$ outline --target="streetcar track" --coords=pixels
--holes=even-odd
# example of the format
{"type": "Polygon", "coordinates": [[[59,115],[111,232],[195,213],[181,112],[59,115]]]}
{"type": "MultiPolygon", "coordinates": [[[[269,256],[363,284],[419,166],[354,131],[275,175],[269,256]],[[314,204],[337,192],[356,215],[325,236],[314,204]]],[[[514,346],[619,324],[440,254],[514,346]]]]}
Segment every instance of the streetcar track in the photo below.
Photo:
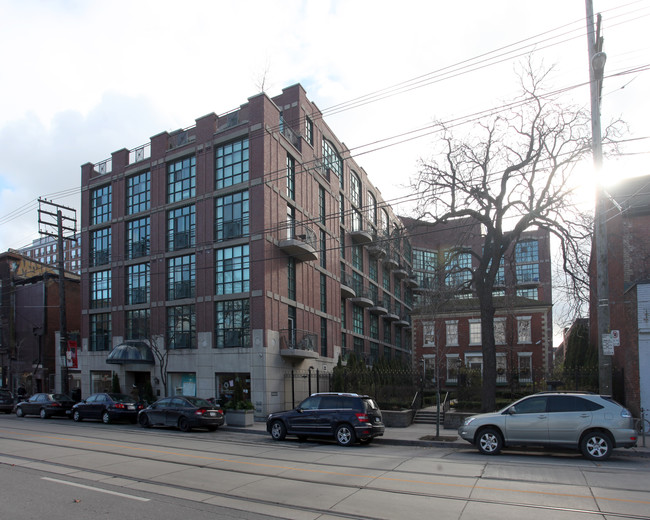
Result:
{"type": "MultiPolygon", "coordinates": [[[[593,509],[575,508],[549,505],[471,497],[465,497],[435,493],[427,493],[411,491],[370,488],[366,486],[355,486],[333,483],[327,485],[359,490],[366,489],[388,493],[471,503],[515,507],[530,509],[605,516],[638,520],[650,520],[650,516],[593,509]]],[[[353,520],[385,520],[384,517],[362,516],[324,508],[310,507],[244,496],[220,491],[200,489],[171,483],[164,483],[151,479],[120,476],[119,478],[137,483],[146,484],[155,488],[172,489],[180,491],[203,494],[213,497],[226,498],[237,501],[248,502],[253,502],[259,505],[270,506],[296,511],[333,516],[353,520]]],[[[79,471],[88,471],[88,469],[57,462],[44,461],[21,456],[10,456],[13,458],[31,462],[48,464],[54,466],[79,471]]],[[[93,473],[111,478],[116,478],[116,474],[94,469],[93,473]]],[[[167,494],[161,489],[160,493],[150,490],[137,490],[137,491],[159,495],[167,498],[167,494]]],[[[269,478],[280,478],[262,474],[253,475],[269,478]]],[[[213,467],[201,466],[206,469],[218,469],[213,467]]],[[[608,500],[602,497],[591,497],[595,499],[608,500]]],[[[71,475],[66,475],[67,478],[78,478],[71,475]]]]}
{"type": "MultiPolygon", "coordinates": [[[[643,520],[650,520],[650,516],[618,513],[616,512],[543,505],[517,501],[507,501],[439,493],[389,489],[377,484],[382,481],[403,482],[481,490],[517,492],[531,494],[542,494],[598,500],[645,504],[649,502],[580,495],[515,490],[483,486],[455,484],[383,476],[389,471],[396,471],[410,475],[421,475],[426,473],[396,469],[368,469],[381,475],[356,475],[338,471],[306,469],[294,466],[300,465],[332,466],[319,461],[309,462],[304,461],[281,465],[243,461],[232,458],[217,457],[213,451],[209,457],[193,455],[197,452],[205,453],[198,448],[167,446],[154,449],[142,447],[141,441],[117,441],[113,439],[94,438],[89,435],[51,434],[45,436],[27,428],[12,432],[16,437],[29,436],[29,440],[22,438],[11,439],[17,442],[35,442],[40,445],[62,447],[57,441],[73,441],[84,444],[74,446],[87,452],[100,453],[105,455],[124,456],[124,452],[106,451],[107,447],[115,449],[129,449],[129,457],[152,461],[160,461],[180,467],[201,468],[214,471],[237,473],[266,478],[278,478],[303,483],[315,483],[347,489],[352,491],[365,490],[438,499],[539,509],[632,518],[643,520]],[[369,479],[368,485],[352,485],[339,482],[327,482],[287,475],[286,471],[304,474],[330,476],[361,477],[369,479]],[[280,476],[252,470],[256,466],[278,469],[284,473],[280,476]],[[234,463],[246,467],[231,468],[215,466],[219,462],[234,463]],[[184,457],[185,461],[162,459],[163,454],[184,457]]],[[[177,484],[163,483],[149,479],[120,476],[132,481],[148,483],[153,486],[165,486],[173,489],[203,493],[235,500],[256,501],[257,503],[322,514],[335,514],[340,517],[355,519],[361,517],[324,509],[286,504],[262,499],[253,499],[219,491],[207,491],[177,484]]],[[[89,471],[87,468],[8,454],[7,456],[31,462],[38,462],[77,471],[89,471]]],[[[94,473],[115,478],[115,474],[93,468],[94,473]]],[[[454,474],[456,478],[480,481],[480,476],[460,477],[454,474]]],[[[254,455],[259,459],[275,461],[279,460],[263,455],[254,455]]],[[[192,437],[201,444],[209,441],[192,437]]],[[[220,442],[235,443],[220,438],[220,442]]],[[[163,441],[166,436],[162,435],[158,438],[163,441]]],[[[501,477],[498,481],[508,481],[501,477]]],[[[351,465],[343,469],[352,469],[351,465]]]]}

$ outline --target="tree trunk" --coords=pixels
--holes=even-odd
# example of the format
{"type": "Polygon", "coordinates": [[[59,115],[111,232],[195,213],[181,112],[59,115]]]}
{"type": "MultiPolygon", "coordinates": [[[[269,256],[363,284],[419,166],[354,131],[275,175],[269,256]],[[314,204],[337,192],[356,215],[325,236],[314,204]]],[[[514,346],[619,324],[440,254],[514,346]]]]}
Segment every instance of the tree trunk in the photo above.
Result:
{"type": "Polygon", "coordinates": [[[483,357],[481,412],[493,412],[496,408],[496,352],[494,334],[494,319],[495,311],[491,289],[481,288],[477,286],[477,294],[480,306],[482,351],[483,357]]]}

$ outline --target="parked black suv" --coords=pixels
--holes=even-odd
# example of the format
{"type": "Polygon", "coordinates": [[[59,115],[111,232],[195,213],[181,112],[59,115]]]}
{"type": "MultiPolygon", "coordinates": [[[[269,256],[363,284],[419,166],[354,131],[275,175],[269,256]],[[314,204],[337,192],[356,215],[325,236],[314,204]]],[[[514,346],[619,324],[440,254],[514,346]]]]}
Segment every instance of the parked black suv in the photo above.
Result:
{"type": "Polygon", "coordinates": [[[275,440],[282,440],[288,435],[296,435],[300,440],[309,437],[334,437],[341,446],[350,446],[358,440],[363,444],[371,442],[374,437],[383,436],[385,428],[382,419],[381,411],[375,401],[370,396],[348,393],[314,393],[293,410],[269,414],[267,418],[267,430],[275,440]]]}

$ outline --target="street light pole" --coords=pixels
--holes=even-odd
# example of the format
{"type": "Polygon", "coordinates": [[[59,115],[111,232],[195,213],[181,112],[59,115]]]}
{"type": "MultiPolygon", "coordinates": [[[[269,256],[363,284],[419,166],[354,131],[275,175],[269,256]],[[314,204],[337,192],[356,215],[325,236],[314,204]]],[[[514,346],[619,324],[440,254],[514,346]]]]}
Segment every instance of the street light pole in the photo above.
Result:
{"type": "MultiPolygon", "coordinates": [[[[599,393],[606,395],[612,395],[612,345],[610,331],[609,289],[608,282],[608,250],[606,220],[606,199],[602,183],[597,178],[596,191],[595,224],[594,231],[597,279],[596,286],[597,304],[598,352],[599,376],[599,393]]],[[[599,13],[597,28],[594,29],[593,0],[586,0],[588,48],[591,102],[592,146],[594,168],[597,176],[602,167],[602,151],[600,107],[602,83],[606,58],[606,54],[602,51],[603,39],[600,35],[600,26],[601,18],[599,13]]]]}

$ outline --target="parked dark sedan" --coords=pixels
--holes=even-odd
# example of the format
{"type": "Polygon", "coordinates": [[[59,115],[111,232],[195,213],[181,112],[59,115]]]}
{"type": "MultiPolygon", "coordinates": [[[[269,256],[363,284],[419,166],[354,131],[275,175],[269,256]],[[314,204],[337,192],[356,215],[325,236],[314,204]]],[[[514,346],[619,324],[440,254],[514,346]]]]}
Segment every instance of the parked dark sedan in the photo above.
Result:
{"type": "Polygon", "coordinates": [[[8,390],[4,389],[0,389],[0,411],[4,412],[4,413],[8,414],[12,412],[14,408],[14,397],[12,393],[8,390]]]}
{"type": "Polygon", "coordinates": [[[72,417],[74,421],[78,422],[84,419],[91,419],[100,420],[106,424],[117,421],[128,421],[134,424],[136,423],[139,410],[143,408],[134,398],[126,394],[114,393],[96,393],[74,405],[72,409],[72,417]]]}
{"type": "Polygon", "coordinates": [[[63,394],[36,393],[27,400],[17,404],[15,409],[17,417],[22,417],[28,415],[37,415],[44,419],[55,416],[69,417],[73,406],[75,402],[70,396],[63,394]]]}
{"type": "Polygon", "coordinates": [[[161,399],[139,412],[138,417],[139,424],[143,427],[161,426],[176,427],[185,433],[193,428],[206,428],[210,431],[214,431],[224,424],[224,412],[205,399],[189,396],[175,396],[161,399]]]}

